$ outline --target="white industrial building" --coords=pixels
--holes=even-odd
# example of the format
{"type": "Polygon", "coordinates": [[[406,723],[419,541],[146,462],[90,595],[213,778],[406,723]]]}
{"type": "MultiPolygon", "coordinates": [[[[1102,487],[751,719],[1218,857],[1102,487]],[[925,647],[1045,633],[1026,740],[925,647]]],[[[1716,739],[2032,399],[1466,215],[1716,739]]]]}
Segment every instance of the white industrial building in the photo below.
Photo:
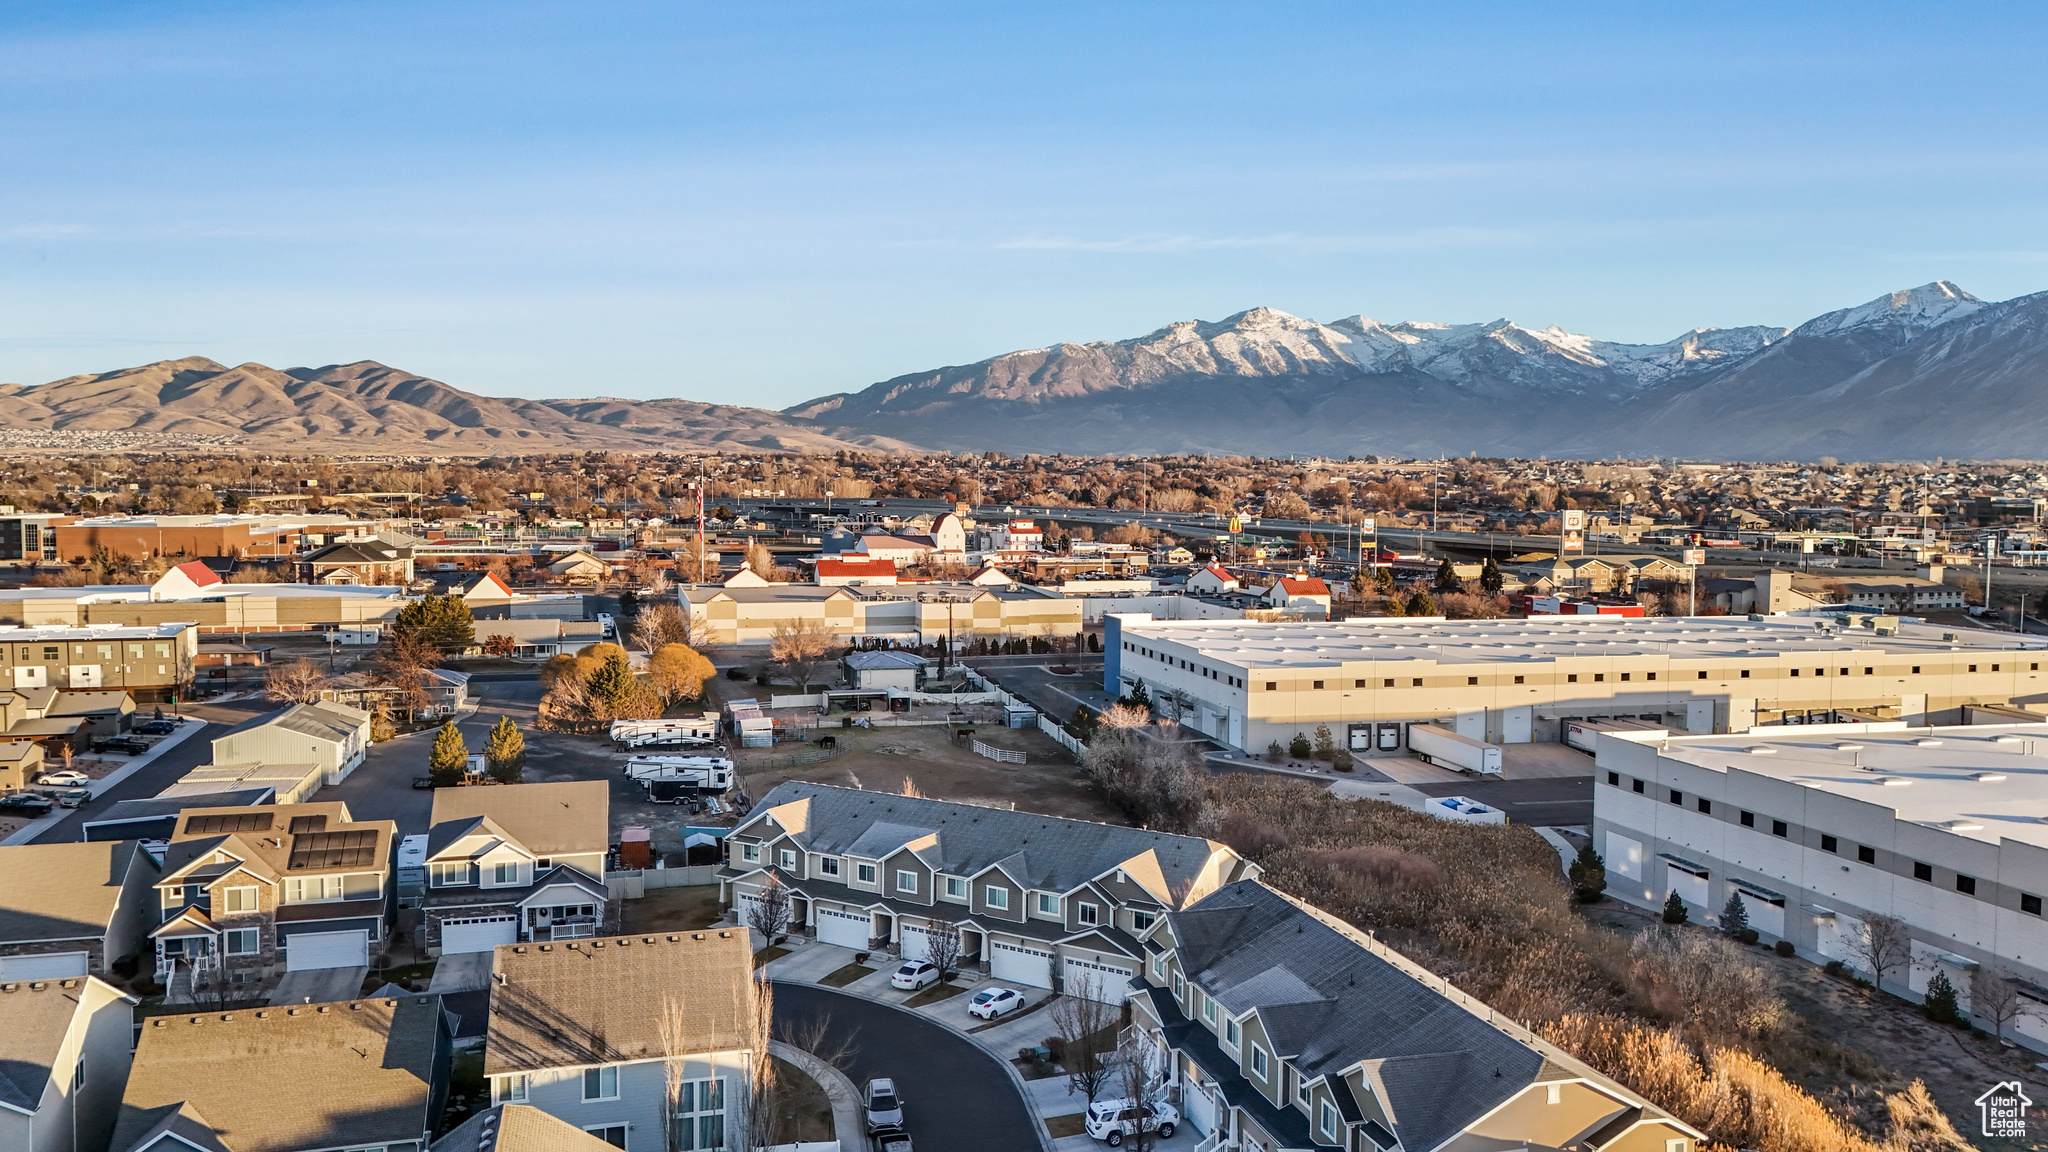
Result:
{"type": "Polygon", "coordinates": [[[1120,696],[1142,682],[1156,707],[1230,745],[1255,752],[1326,723],[1353,750],[1402,748],[1409,723],[1430,723],[1497,744],[1560,740],[1564,721],[1608,717],[1638,718],[1691,733],[1742,731],[1755,724],[1840,718],[1841,713],[1924,724],[1961,722],[1963,706],[2048,704],[2047,643],[2013,633],[1949,631],[1892,617],[1676,617],[1643,619],[1591,616],[1490,620],[1375,618],[1344,621],[1155,620],[1147,613],[1105,615],[1104,691],[1120,696]]]}
{"type": "Polygon", "coordinates": [[[1676,891],[1696,922],[1714,922],[1732,893],[1742,899],[1748,922],[1767,941],[1787,940],[1806,958],[1858,966],[1855,946],[1870,915],[1895,916],[1909,927],[1913,940],[1910,970],[1886,980],[1886,987],[1917,998],[1938,970],[1967,998],[1972,972],[1985,965],[2013,976],[2045,1006],[2041,1018],[2020,1020],[2007,1035],[2048,1051],[2048,821],[2048,724],[1925,727],[1886,724],[1852,729],[1838,725],[1721,736],[1665,736],[1653,732],[1600,734],[1596,756],[1594,845],[1606,858],[1609,894],[1645,908],[1659,908],[1676,891]]]}

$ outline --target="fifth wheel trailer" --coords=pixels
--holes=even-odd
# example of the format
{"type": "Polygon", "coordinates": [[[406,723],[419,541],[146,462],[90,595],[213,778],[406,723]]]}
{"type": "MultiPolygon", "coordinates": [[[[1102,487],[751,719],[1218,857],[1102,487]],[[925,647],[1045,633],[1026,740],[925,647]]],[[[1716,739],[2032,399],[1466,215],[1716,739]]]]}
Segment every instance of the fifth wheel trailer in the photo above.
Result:
{"type": "Polygon", "coordinates": [[[1502,771],[1501,748],[1429,724],[1413,723],[1408,728],[1408,745],[1411,751],[1427,762],[1484,774],[1499,775],[1502,771]]]}

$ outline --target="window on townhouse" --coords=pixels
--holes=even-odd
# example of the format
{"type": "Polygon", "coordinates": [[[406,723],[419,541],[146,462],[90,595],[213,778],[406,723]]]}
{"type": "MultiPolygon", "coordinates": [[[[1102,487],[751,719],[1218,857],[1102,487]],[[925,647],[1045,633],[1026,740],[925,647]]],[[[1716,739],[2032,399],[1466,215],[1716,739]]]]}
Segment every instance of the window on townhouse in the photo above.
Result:
{"type": "Polygon", "coordinates": [[[515,1103],[524,1103],[528,1098],[530,1079],[527,1073],[495,1076],[491,1079],[492,1104],[515,1103]]]}
{"type": "Polygon", "coordinates": [[[1172,984],[1173,996],[1177,1002],[1185,1002],[1185,981],[1183,975],[1176,970],[1172,978],[1172,984]]]}
{"type": "Polygon", "coordinates": [[[1225,1020],[1224,1039],[1225,1045],[1234,1050],[1240,1047],[1241,1041],[1241,1028],[1238,1022],[1234,1020],[1225,1020]]]}
{"type": "Polygon", "coordinates": [[[585,1068],[583,1075],[582,1099],[586,1102],[617,1099],[619,1095],[619,1068],[616,1064],[585,1068]]]}
{"type": "MultiPolygon", "coordinates": [[[[471,869],[467,861],[434,863],[431,867],[431,884],[435,887],[465,886],[471,883],[471,869]]],[[[287,899],[291,901],[320,898],[303,894],[310,879],[317,882],[318,878],[295,878],[287,880],[287,899]]]]}
{"type": "Polygon", "coordinates": [[[1251,1047],[1251,1066],[1254,1075],[1262,1080],[1267,1079],[1269,1072],[1269,1054],[1260,1046],[1254,1043],[1251,1047]]]}
{"type": "Polygon", "coordinates": [[[1202,994],[1202,1016],[1205,1022],[1213,1026],[1218,1022],[1218,1007],[1217,1002],[1206,994],[1202,994]]]}
{"type": "Polygon", "coordinates": [[[992,885],[984,885],[984,903],[989,908],[997,910],[1007,910],[1008,904],[1008,891],[998,886],[992,885]]]}
{"type": "Polygon", "coordinates": [[[1155,917],[1152,913],[1135,911],[1131,913],[1132,931],[1141,933],[1148,930],[1155,922],[1155,917]]]}
{"type": "Polygon", "coordinates": [[[916,872],[909,870],[897,870],[896,875],[896,888],[898,892],[915,893],[919,890],[918,876],[916,872]]]}
{"type": "Polygon", "coordinates": [[[258,910],[257,888],[253,886],[224,888],[224,913],[252,913],[258,910]]]}
{"type": "Polygon", "coordinates": [[[622,1149],[626,1147],[627,1124],[615,1123],[585,1127],[585,1132],[614,1147],[622,1149]]]}
{"type": "Polygon", "coordinates": [[[678,1096],[675,1141],[669,1146],[679,1150],[718,1150],[726,1147],[724,1081],[716,1079],[682,1082],[678,1096]]]}
{"type": "Polygon", "coordinates": [[[256,954],[260,948],[259,932],[255,929],[233,929],[226,932],[226,948],[229,955],[243,956],[256,954]]]}
{"type": "Polygon", "coordinates": [[[494,886],[504,886],[515,885],[520,882],[520,867],[517,861],[494,863],[492,882],[494,886]]]}
{"type": "Polygon", "coordinates": [[[841,874],[841,863],[839,858],[830,856],[819,857],[818,866],[818,871],[821,876],[836,877],[841,874]]]}
{"type": "Polygon", "coordinates": [[[786,871],[795,871],[797,864],[797,852],[793,849],[779,849],[777,865],[786,871]]]}
{"type": "Polygon", "coordinates": [[[1300,1076],[1298,1072],[1289,1072],[1296,1079],[1295,1097],[1300,1103],[1307,1104],[1312,1096],[1312,1088],[1308,1079],[1300,1076]]]}
{"type": "Polygon", "coordinates": [[[746,862],[759,862],[761,858],[761,846],[757,844],[742,844],[741,849],[741,859],[746,862]]]}
{"type": "Polygon", "coordinates": [[[964,878],[956,877],[946,877],[945,882],[945,892],[948,897],[960,898],[966,896],[966,882],[964,878]]]}
{"type": "Polygon", "coordinates": [[[1035,903],[1037,913],[1048,915],[1059,915],[1059,897],[1054,894],[1041,892],[1036,894],[1035,903]]]}
{"type": "Polygon", "coordinates": [[[1336,1111],[1328,1101],[1321,1104],[1318,1110],[1319,1114],[1318,1126],[1321,1134],[1325,1140],[1335,1142],[1337,1130],[1336,1111]]]}
{"type": "MultiPolygon", "coordinates": [[[[341,899],[344,894],[344,885],[342,876],[289,878],[286,883],[286,902],[303,902],[341,899]]],[[[458,878],[443,883],[437,877],[435,886],[459,886],[472,884],[468,864],[436,866],[460,869],[458,878]]]]}
{"type": "Polygon", "coordinates": [[[855,869],[856,879],[863,884],[875,884],[877,873],[875,866],[870,864],[857,864],[855,869]]]}
{"type": "Polygon", "coordinates": [[[1094,925],[1098,923],[1099,910],[1097,905],[1090,903],[1079,903],[1077,907],[1077,921],[1083,925],[1094,925]]]}

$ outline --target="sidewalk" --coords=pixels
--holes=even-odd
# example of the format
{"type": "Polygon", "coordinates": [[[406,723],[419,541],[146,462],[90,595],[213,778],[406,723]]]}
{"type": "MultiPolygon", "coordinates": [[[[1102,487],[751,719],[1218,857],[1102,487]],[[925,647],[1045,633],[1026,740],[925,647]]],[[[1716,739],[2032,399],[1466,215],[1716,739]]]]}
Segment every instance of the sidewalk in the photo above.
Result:
{"type": "MultiPolygon", "coordinates": [[[[1066,1075],[1025,1080],[1015,1060],[1020,1049],[1037,1046],[1057,1031],[1043,1007],[1055,997],[1050,991],[980,978],[978,974],[964,973],[954,983],[965,990],[943,1000],[910,1009],[905,1003],[919,993],[891,988],[888,979],[900,962],[896,957],[869,957],[877,971],[835,990],[906,1009],[962,1034],[986,1050],[1007,1069],[1032,1112],[1040,1119],[1040,1143],[1051,1152],[1078,1152],[1105,1146],[1083,1134],[1052,1139],[1042,1123],[1056,1117],[1076,1116],[1086,1110],[1086,1100],[1070,1091],[1066,1075]],[[970,1016],[968,1006],[976,992],[991,987],[1012,987],[1025,997],[1024,1007],[993,1023],[970,1016]]],[[[855,950],[807,941],[763,967],[762,974],[772,980],[811,984],[853,962],[855,950]]],[[[1199,1141],[1199,1134],[1181,1128],[1170,1138],[1155,1142],[1157,1152],[1189,1152],[1199,1141]]]]}
{"type": "MultiPolygon", "coordinates": [[[[125,780],[151,763],[159,755],[183,742],[208,726],[206,722],[195,717],[180,725],[176,732],[160,740],[148,750],[106,776],[90,782],[87,786],[96,797],[125,780]]],[[[58,808],[48,815],[32,822],[0,842],[0,847],[28,844],[49,829],[76,814],[78,810],[58,808]]]]}

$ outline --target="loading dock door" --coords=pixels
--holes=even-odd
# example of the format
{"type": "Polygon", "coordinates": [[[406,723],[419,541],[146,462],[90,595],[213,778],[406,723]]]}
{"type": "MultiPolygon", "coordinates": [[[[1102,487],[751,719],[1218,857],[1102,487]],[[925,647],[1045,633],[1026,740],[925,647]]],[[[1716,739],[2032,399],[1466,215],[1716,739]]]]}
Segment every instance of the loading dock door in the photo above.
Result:
{"type": "Polygon", "coordinates": [[[1380,723],[1378,727],[1378,748],[1382,751],[1395,751],[1401,748],[1401,726],[1397,723],[1380,723]]]}
{"type": "Polygon", "coordinates": [[[1506,744],[1525,743],[1531,742],[1533,737],[1533,706],[1524,705],[1502,709],[1502,742],[1506,744]]]}

